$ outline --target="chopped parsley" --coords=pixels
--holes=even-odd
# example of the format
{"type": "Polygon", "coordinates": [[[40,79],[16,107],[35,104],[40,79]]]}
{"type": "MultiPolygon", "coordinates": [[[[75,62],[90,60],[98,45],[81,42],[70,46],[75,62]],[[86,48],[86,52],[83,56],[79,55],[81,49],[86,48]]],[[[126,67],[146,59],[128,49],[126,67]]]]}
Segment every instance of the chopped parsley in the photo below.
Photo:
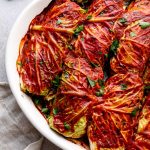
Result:
{"type": "Polygon", "coordinates": [[[139,110],[138,106],[137,108],[136,108],[131,112],[131,116],[134,117],[135,117],[137,113],[139,110]]]}
{"type": "Polygon", "coordinates": [[[100,89],[98,89],[100,90],[96,92],[96,96],[99,97],[103,96],[104,94],[104,89],[102,88],[100,89]]]}
{"type": "Polygon", "coordinates": [[[56,115],[58,114],[58,109],[57,108],[53,108],[53,114],[56,115]]]}
{"type": "Polygon", "coordinates": [[[88,77],[87,78],[87,79],[91,87],[94,87],[96,84],[96,82],[92,80],[88,77]]]}
{"type": "Polygon", "coordinates": [[[98,65],[92,62],[90,62],[91,66],[94,68],[98,67],[98,65]]]}
{"type": "Polygon", "coordinates": [[[53,81],[52,80],[52,84],[55,86],[53,87],[57,87],[55,88],[59,87],[60,83],[60,77],[57,75],[53,81]]]}
{"type": "Polygon", "coordinates": [[[149,95],[150,91],[150,85],[146,85],[148,86],[144,86],[144,93],[145,95],[149,95]]]}
{"type": "Polygon", "coordinates": [[[62,23],[62,20],[57,20],[56,24],[59,25],[62,23]]]}
{"type": "Polygon", "coordinates": [[[104,80],[99,79],[98,82],[101,87],[105,86],[104,85],[104,80]]]}
{"type": "Polygon", "coordinates": [[[84,4],[89,2],[87,1],[89,0],[82,0],[82,4],[83,2],[84,4]]]}
{"type": "Polygon", "coordinates": [[[137,36],[136,35],[136,33],[134,32],[130,32],[130,36],[133,37],[137,36]]]}
{"type": "Polygon", "coordinates": [[[84,38],[82,36],[81,40],[84,41],[84,38]]]}
{"type": "Polygon", "coordinates": [[[99,16],[100,15],[101,17],[104,13],[104,12],[105,11],[100,12],[99,16]]]}
{"type": "Polygon", "coordinates": [[[50,111],[49,110],[48,108],[42,108],[42,113],[46,114],[50,111]]]}
{"type": "Polygon", "coordinates": [[[85,8],[85,6],[88,2],[88,0],[74,0],[78,2],[77,3],[81,4],[81,7],[84,8],[85,8]]]}
{"type": "Polygon", "coordinates": [[[39,62],[41,66],[43,65],[43,61],[41,61],[39,62]]]}
{"type": "Polygon", "coordinates": [[[150,27],[150,23],[148,22],[141,22],[140,21],[139,26],[143,29],[150,27]]]}
{"type": "Polygon", "coordinates": [[[110,29],[108,30],[112,33],[114,33],[113,29],[108,28],[110,29]]]}
{"type": "Polygon", "coordinates": [[[23,66],[22,62],[17,62],[17,66],[18,64],[21,68],[23,66]]]}
{"type": "Polygon", "coordinates": [[[107,54],[105,54],[105,56],[107,59],[109,55],[107,54]]]}
{"type": "Polygon", "coordinates": [[[74,35],[77,36],[78,36],[80,32],[84,30],[84,25],[81,25],[77,27],[74,31],[74,35]]]}
{"type": "Polygon", "coordinates": [[[145,85],[144,90],[150,90],[150,86],[146,86],[145,85]]]}
{"type": "Polygon", "coordinates": [[[103,54],[100,50],[98,53],[98,54],[102,55],[103,54]]]}
{"type": "Polygon", "coordinates": [[[111,51],[115,54],[116,54],[117,49],[119,46],[119,42],[116,38],[112,43],[111,47],[110,48],[111,51]]]}
{"type": "Polygon", "coordinates": [[[88,15],[87,18],[87,20],[90,20],[92,17],[92,15],[88,15]]]}
{"type": "Polygon", "coordinates": [[[127,85],[125,84],[121,84],[120,87],[121,85],[121,90],[126,90],[127,89],[127,85]]]}
{"type": "Polygon", "coordinates": [[[104,84],[104,80],[100,80],[99,78],[98,82],[101,87],[99,90],[99,91],[96,92],[96,96],[99,97],[104,95],[104,88],[105,88],[104,84]]]}
{"type": "Polygon", "coordinates": [[[88,8],[84,9],[86,14],[88,12],[88,8]]]}
{"type": "Polygon", "coordinates": [[[128,21],[124,18],[120,18],[119,21],[120,23],[124,24],[128,21]]]}
{"type": "Polygon", "coordinates": [[[37,106],[40,102],[40,99],[36,98],[35,97],[34,102],[37,106]]]}
{"type": "Polygon", "coordinates": [[[70,125],[68,123],[64,122],[64,125],[65,129],[69,130],[70,129],[70,125]]]}
{"type": "Polygon", "coordinates": [[[68,49],[71,50],[73,50],[73,46],[72,45],[68,45],[68,49]]]}
{"type": "Polygon", "coordinates": [[[64,77],[67,78],[69,78],[69,74],[66,70],[64,73],[64,77]]]}

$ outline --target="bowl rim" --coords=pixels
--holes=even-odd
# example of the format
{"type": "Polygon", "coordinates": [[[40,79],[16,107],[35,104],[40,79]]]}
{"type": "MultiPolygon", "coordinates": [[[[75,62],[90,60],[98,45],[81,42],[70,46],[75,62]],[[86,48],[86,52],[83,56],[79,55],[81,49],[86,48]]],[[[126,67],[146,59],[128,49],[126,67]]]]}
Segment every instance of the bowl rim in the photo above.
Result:
{"type": "MultiPolygon", "coordinates": [[[[25,102],[21,100],[25,99],[29,99],[29,97],[22,92],[21,92],[20,88],[16,88],[16,87],[13,81],[15,80],[14,77],[16,74],[17,69],[15,66],[15,68],[11,66],[17,65],[15,64],[12,65],[10,62],[13,60],[14,61],[11,57],[12,51],[10,54],[11,47],[13,43],[14,38],[13,38],[18,26],[23,18],[28,14],[28,10],[29,11],[39,3],[39,4],[43,2],[44,4],[42,5],[40,9],[41,9],[39,13],[46,7],[49,5],[42,6],[46,3],[48,4],[53,0],[44,0],[45,1],[44,3],[43,0],[41,0],[34,0],[28,4],[27,7],[24,8],[15,22],[9,34],[7,41],[6,49],[5,54],[5,65],[8,82],[11,90],[19,106],[27,118],[34,127],[45,137],[54,144],[62,149],[66,150],[70,150],[70,148],[73,150],[85,150],[85,149],[69,141],[60,135],[59,135],[51,129],[48,129],[52,131],[51,134],[52,134],[51,136],[43,130],[33,118],[33,117],[24,105],[25,103],[25,102]]],[[[40,115],[44,120],[46,119],[42,116],[38,110],[36,110],[35,114],[39,116],[40,115]]],[[[19,46],[20,40],[19,43],[17,45],[18,49],[17,50],[17,57],[19,53],[19,46]]],[[[29,25],[31,21],[34,17],[32,17],[29,19],[30,21],[27,26],[29,26],[29,25]]],[[[35,16],[39,14],[34,14],[35,16]]],[[[32,105],[31,107],[33,107],[32,105]]],[[[35,109],[37,109],[36,107],[35,109]]],[[[15,61],[16,63],[16,60],[15,61]]]]}

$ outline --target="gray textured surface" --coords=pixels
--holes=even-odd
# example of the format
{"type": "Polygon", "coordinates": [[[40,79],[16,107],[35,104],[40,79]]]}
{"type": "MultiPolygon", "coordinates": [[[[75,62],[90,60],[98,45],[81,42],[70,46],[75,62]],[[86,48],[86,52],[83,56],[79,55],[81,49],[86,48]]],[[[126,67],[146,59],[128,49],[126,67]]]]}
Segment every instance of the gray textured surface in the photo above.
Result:
{"type": "Polygon", "coordinates": [[[37,132],[25,117],[16,103],[15,99],[10,90],[8,84],[2,83],[0,83],[0,150],[22,150],[28,146],[30,144],[40,139],[41,135],[37,132]]]}
{"type": "Polygon", "coordinates": [[[22,10],[31,0],[0,0],[0,81],[7,81],[6,73],[5,68],[5,49],[7,41],[8,36],[13,24],[18,16],[22,10]]]}
{"type": "MultiPolygon", "coordinates": [[[[0,82],[7,82],[7,80],[5,68],[5,50],[8,36],[11,29],[15,21],[19,15],[20,13],[32,0],[0,0],[0,82]]],[[[45,150],[59,150],[59,148],[58,148],[46,140],[44,140],[43,147],[42,149],[45,150]]],[[[17,103],[14,104],[17,105],[17,103]]]]}

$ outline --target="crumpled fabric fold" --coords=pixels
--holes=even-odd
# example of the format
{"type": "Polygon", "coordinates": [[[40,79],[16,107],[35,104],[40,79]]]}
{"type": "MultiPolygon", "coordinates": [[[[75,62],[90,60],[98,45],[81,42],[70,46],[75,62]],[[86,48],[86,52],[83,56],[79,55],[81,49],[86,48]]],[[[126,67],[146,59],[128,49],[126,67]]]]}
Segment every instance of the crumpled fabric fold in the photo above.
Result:
{"type": "Polygon", "coordinates": [[[19,107],[13,95],[12,94],[10,89],[8,83],[0,82],[0,150],[61,150],[47,140],[45,138],[43,141],[43,138],[39,132],[35,129],[27,119],[19,107]]]}

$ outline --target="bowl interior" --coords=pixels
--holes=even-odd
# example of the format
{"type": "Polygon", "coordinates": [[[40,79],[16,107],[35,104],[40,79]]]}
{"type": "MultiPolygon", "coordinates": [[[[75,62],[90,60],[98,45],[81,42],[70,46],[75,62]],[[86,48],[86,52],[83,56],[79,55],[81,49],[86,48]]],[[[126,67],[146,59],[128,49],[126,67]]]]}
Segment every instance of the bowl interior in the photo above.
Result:
{"type": "Polygon", "coordinates": [[[32,101],[29,97],[20,90],[19,77],[19,76],[16,69],[16,62],[18,55],[19,50],[19,45],[20,41],[27,31],[30,23],[33,18],[41,12],[46,7],[47,7],[51,0],[33,0],[29,5],[21,14],[15,23],[13,27],[9,36],[6,51],[6,63],[5,61],[7,75],[11,90],[15,97],[19,105],[26,116],[39,132],[49,140],[61,148],[67,150],[75,150],[84,149],[79,146],[67,140],[49,128],[49,127],[46,121],[39,111],[37,110],[32,101]]]}

